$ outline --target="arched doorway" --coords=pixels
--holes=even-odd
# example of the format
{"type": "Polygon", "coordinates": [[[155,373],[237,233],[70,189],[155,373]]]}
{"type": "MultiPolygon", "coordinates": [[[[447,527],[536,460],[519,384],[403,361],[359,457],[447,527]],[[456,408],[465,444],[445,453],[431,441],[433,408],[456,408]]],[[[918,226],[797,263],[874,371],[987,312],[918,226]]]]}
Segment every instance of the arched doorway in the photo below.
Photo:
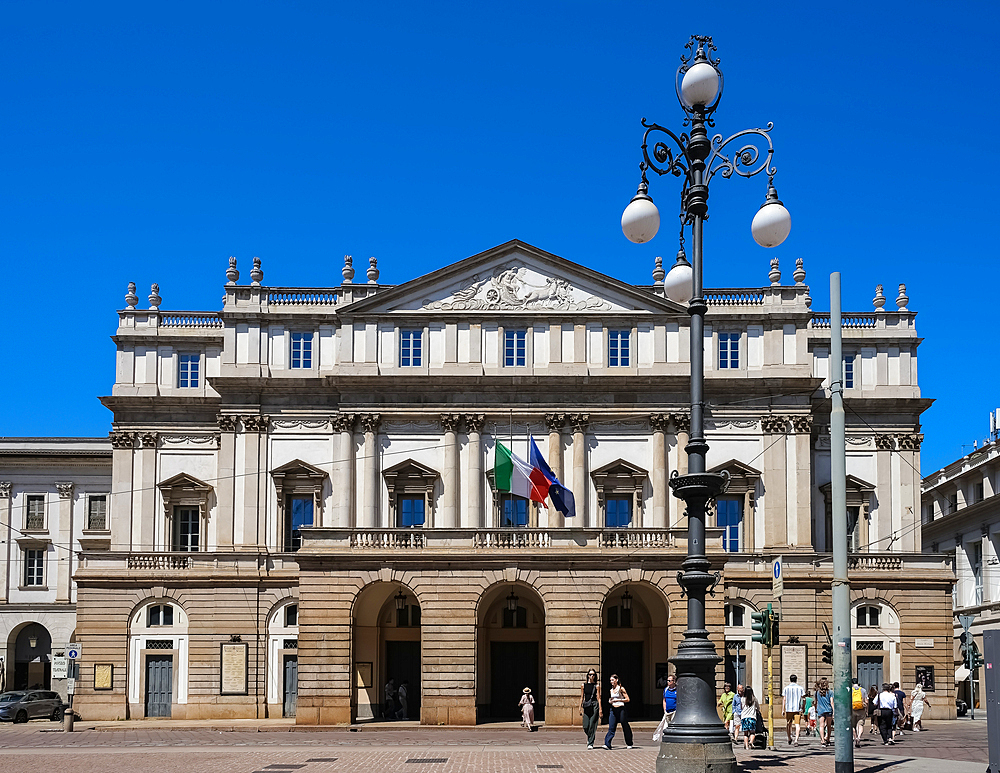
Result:
{"type": "Polygon", "coordinates": [[[268,622],[268,706],[269,716],[295,717],[296,713],[298,685],[298,605],[296,599],[282,601],[270,614],[268,622]]]}
{"type": "Polygon", "coordinates": [[[505,583],[493,587],[484,594],[480,602],[477,624],[477,716],[480,721],[507,721],[520,718],[521,712],[518,705],[525,687],[530,687],[535,699],[535,718],[544,720],[545,678],[545,614],[542,600],[534,590],[523,584],[505,583]]]}
{"type": "Polygon", "coordinates": [[[146,601],[131,616],[129,628],[129,699],[131,715],[137,717],[170,717],[173,713],[173,706],[187,705],[188,687],[188,662],[189,644],[187,615],[178,603],[170,599],[160,598],[146,601]]]}
{"type": "Polygon", "coordinates": [[[755,694],[763,695],[763,648],[761,642],[753,642],[752,613],[758,611],[747,602],[737,599],[730,599],[725,606],[725,637],[724,668],[725,677],[735,691],[738,685],[751,686],[755,694]]]}
{"type": "Polygon", "coordinates": [[[412,590],[400,583],[378,582],[364,588],[356,599],[353,617],[353,642],[352,713],[355,720],[385,719],[420,719],[422,663],[421,658],[421,614],[419,602],[412,590]],[[387,701],[387,691],[391,694],[392,702],[387,701]],[[391,679],[392,685],[386,690],[391,679]]]}
{"type": "Polygon", "coordinates": [[[851,613],[851,632],[855,670],[860,685],[866,689],[873,685],[879,688],[883,682],[901,681],[900,633],[899,616],[893,608],[879,600],[864,599],[853,603],[851,613]]]}
{"type": "Polygon", "coordinates": [[[11,683],[7,688],[17,690],[34,688],[47,690],[51,688],[51,634],[42,624],[32,622],[26,624],[13,634],[13,665],[11,683]]]}
{"type": "Polygon", "coordinates": [[[630,696],[629,717],[633,719],[647,718],[652,719],[662,716],[661,695],[669,667],[668,610],[666,602],[659,590],[645,583],[621,584],[607,593],[602,613],[602,634],[601,693],[607,719],[608,713],[609,676],[616,672],[630,696]]]}

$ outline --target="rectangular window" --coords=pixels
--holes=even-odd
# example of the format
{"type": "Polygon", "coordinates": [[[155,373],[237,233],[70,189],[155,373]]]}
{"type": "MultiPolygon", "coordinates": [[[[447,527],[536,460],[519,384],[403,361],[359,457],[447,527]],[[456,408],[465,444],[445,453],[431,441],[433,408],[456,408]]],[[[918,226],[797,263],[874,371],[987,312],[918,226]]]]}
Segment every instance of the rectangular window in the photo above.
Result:
{"type": "Polygon", "coordinates": [[[87,530],[107,530],[107,497],[104,495],[95,495],[88,498],[87,530]]]}
{"type": "Polygon", "coordinates": [[[396,627],[420,627],[420,609],[418,605],[404,605],[402,609],[397,609],[396,627]]]}
{"type": "Polygon", "coordinates": [[[949,507],[949,512],[953,512],[957,511],[958,507],[958,497],[957,493],[952,493],[949,497],[948,503],[949,507]]]}
{"type": "Polygon", "coordinates": [[[735,369],[739,367],[739,345],[740,333],[719,333],[719,369],[735,369]]]}
{"type": "Polygon", "coordinates": [[[313,526],[314,506],[314,500],[312,496],[293,496],[288,497],[286,501],[285,534],[284,547],[285,551],[297,551],[301,546],[302,541],[301,528],[313,526]]]}
{"type": "Polygon", "coordinates": [[[609,340],[609,346],[608,361],[609,367],[628,367],[630,364],[630,330],[612,330],[608,332],[609,340]]]}
{"type": "Polygon", "coordinates": [[[527,628],[526,608],[519,605],[515,611],[504,607],[502,628],[527,628]]]}
{"type": "Polygon", "coordinates": [[[44,587],[44,549],[26,549],[24,552],[24,587],[44,587]]]}
{"type": "Polygon", "coordinates": [[[400,358],[399,362],[401,367],[417,367],[422,365],[422,330],[400,330],[400,358]]]}
{"type": "Polygon", "coordinates": [[[524,498],[509,494],[503,494],[501,497],[501,527],[523,527],[527,526],[528,520],[528,500],[524,498]]]}
{"type": "Polygon", "coordinates": [[[723,549],[727,552],[740,552],[740,526],[742,519],[742,508],[743,500],[739,497],[729,497],[717,499],[717,526],[723,530],[723,549]]]}
{"type": "Polygon", "coordinates": [[[311,332],[293,332],[291,335],[291,368],[296,369],[310,369],[312,360],[312,346],[313,336],[311,332]]]}
{"type": "Polygon", "coordinates": [[[26,505],[25,528],[28,530],[45,530],[45,499],[44,495],[28,495],[26,498],[26,505]]]}
{"type": "Polygon", "coordinates": [[[983,501],[985,497],[984,494],[984,484],[981,480],[980,482],[974,484],[973,490],[974,488],[973,502],[976,503],[983,501]]]}
{"type": "Polygon", "coordinates": [[[504,330],[504,363],[505,367],[526,366],[526,330],[504,330]]]}
{"type": "Polygon", "coordinates": [[[200,354],[179,354],[178,388],[195,388],[199,386],[199,378],[200,354]]]}
{"type": "Polygon", "coordinates": [[[423,526],[425,522],[425,498],[422,496],[401,496],[399,499],[399,527],[416,527],[423,526]]]}
{"type": "Polygon", "coordinates": [[[198,508],[182,507],[174,507],[173,551],[193,552],[199,550],[200,513],[198,508]]]}
{"type": "Polygon", "coordinates": [[[974,582],[972,604],[977,605],[983,604],[983,549],[982,542],[979,541],[972,544],[970,559],[974,582]]]}
{"type": "Polygon", "coordinates": [[[846,390],[854,387],[854,373],[855,355],[844,355],[844,382],[843,386],[846,390]]]}
{"type": "Polygon", "coordinates": [[[605,505],[606,514],[605,523],[606,527],[611,528],[619,528],[629,526],[631,520],[632,510],[632,498],[628,496],[610,496],[606,498],[605,505]]]}
{"type": "Polygon", "coordinates": [[[633,627],[631,608],[626,609],[619,605],[617,606],[609,606],[607,610],[607,627],[612,628],[629,628],[633,627]]]}

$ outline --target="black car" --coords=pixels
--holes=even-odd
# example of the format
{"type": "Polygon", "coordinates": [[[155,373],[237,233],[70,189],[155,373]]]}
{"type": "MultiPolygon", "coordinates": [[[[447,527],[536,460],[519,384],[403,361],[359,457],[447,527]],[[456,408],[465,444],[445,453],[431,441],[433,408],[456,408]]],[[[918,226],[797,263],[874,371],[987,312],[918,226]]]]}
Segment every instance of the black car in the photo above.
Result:
{"type": "Polygon", "coordinates": [[[54,721],[62,721],[65,710],[68,704],[64,703],[58,693],[46,690],[24,690],[7,692],[0,694],[0,720],[21,723],[37,718],[50,719],[54,721]]]}

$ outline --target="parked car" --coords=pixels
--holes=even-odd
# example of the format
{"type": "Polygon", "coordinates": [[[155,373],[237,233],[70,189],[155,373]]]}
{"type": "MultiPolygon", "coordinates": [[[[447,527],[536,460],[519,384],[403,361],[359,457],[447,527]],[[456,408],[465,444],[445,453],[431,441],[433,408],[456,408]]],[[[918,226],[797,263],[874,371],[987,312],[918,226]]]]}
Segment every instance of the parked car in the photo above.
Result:
{"type": "Polygon", "coordinates": [[[54,721],[62,721],[67,705],[56,692],[44,690],[9,691],[0,695],[0,720],[21,723],[37,718],[50,719],[54,721]]]}
{"type": "Polygon", "coordinates": [[[956,699],[956,704],[957,716],[962,717],[966,715],[968,711],[968,706],[966,702],[960,699],[956,699]]]}

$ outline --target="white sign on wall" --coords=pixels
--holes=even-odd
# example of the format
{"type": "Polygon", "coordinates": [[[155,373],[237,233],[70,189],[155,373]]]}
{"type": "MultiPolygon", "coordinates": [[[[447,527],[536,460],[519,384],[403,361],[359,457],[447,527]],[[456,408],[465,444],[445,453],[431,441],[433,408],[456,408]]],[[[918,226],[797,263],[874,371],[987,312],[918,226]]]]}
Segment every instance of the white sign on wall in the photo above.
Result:
{"type": "Polygon", "coordinates": [[[782,567],[783,557],[779,556],[772,562],[772,597],[775,599],[781,599],[783,592],[783,569],[782,567]]]}
{"type": "Polygon", "coordinates": [[[66,657],[60,656],[55,656],[52,660],[52,666],[51,677],[57,679],[66,679],[68,676],[68,667],[69,661],[66,657]]]}

